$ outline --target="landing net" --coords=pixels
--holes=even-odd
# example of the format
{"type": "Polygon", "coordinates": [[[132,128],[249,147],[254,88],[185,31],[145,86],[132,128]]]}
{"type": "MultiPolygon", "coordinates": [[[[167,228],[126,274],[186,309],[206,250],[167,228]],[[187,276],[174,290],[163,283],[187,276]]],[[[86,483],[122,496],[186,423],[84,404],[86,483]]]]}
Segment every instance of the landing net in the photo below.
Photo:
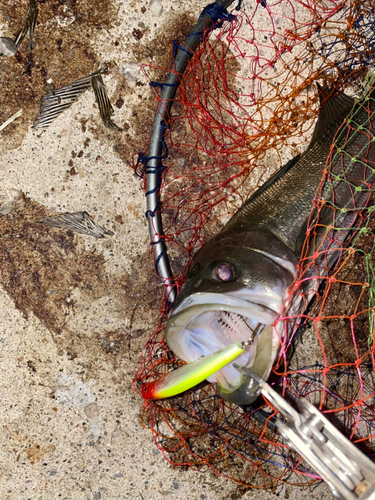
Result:
{"type": "MultiPolygon", "coordinates": [[[[338,90],[353,96],[366,96],[373,86],[371,73],[375,58],[375,12],[371,1],[261,0],[255,4],[248,2],[205,34],[182,76],[163,135],[161,206],[165,241],[175,282],[179,288],[184,282],[193,254],[208,239],[217,233],[254,190],[290,159],[305,150],[311,137],[319,108],[316,83],[326,81],[338,90]]],[[[366,191],[371,198],[365,206],[353,206],[356,220],[344,244],[339,237],[346,228],[335,227],[326,235],[343,249],[336,265],[315,278],[318,300],[299,318],[289,318],[295,324],[293,337],[286,339],[270,380],[287,400],[302,396],[319,407],[338,428],[371,456],[375,455],[374,313],[375,275],[374,271],[375,223],[371,219],[374,185],[364,182],[359,188],[366,191]]],[[[267,405],[262,397],[251,407],[238,407],[221,400],[212,385],[205,382],[180,396],[160,401],[145,401],[143,423],[152,433],[156,445],[171,463],[199,470],[208,468],[247,487],[274,489],[280,481],[301,486],[310,485],[318,478],[283,441],[274,424],[275,411],[267,405]]],[[[145,345],[134,384],[138,392],[141,383],[154,380],[183,363],[168,349],[163,336],[170,305],[165,294],[158,327],[145,345]]],[[[306,271],[324,265],[324,246],[317,246],[310,257],[306,255],[300,260],[301,280],[307,276],[306,271]]],[[[370,119],[362,126],[352,117],[349,128],[360,129],[370,140],[375,140],[372,112],[375,108],[372,98],[363,103],[370,119]]],[[[148,66],[143,67],[158,100],[164,76],[170,69],[148,66]]],[[[332,161],[347,154],[346,148],[335,145],[327,162],[324,179],[328,178],[332,161]]],[[[310,249],[322,227],[312,218],[308,228],[310,249]]],[[[319,211],[325,201],[322,189],[313,207],[319,211]]],[[[303,294],[301,284],[297,279],[290,292],[303,294]]],[[[344,169],[341,175],[331,180],[332,189],[337,181],[346,182],[344,169]]],[[[140,160],[135,170],[142,176],[144,169],[140,160]]],[[[372,170],[375,166],[368,160],[368,168],[372,170]]],[[[337,222],[341,212],[337,209],[337,222]]]]}

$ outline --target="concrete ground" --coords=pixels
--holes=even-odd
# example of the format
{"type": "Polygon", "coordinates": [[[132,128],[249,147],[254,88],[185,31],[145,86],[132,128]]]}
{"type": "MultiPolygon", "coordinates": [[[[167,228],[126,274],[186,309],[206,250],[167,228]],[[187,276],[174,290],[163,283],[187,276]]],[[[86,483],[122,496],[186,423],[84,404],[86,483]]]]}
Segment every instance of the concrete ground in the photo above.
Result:
{"type": "MultiPolygon", "coordinates": [[[[0,202],[6,201],[9,189],[21,190],[26,196],[26,206],[9,215],[0,215],[0,312],[0,419],[2,430],[0,441],[0,500],[24,500],[175,499],[330,498],[329,490],[322,484],[307,492],[283,485],[274,493],[250,490],[245,492],[234,483],[207,471],[199,473],[171,467],[154,446],[151,434],[141,426],[142,402],[130,384],[138,367],[140,350],[157,323],[160,295],[148,251],[149,244],[144,195],[131,167],[133,154],[145,148],[152,123],[154,100],[139,67],[140,62],[168,65],[171,39],[182,38],[206,3],[187,0],[155,2],[151,8],[148,1],[89,0],[39,0],[39,15],[33,52],[28,55],[25,41],[16,57],[0,59],[0,124],[21,108],[24,113],[0,134],[0,202]],[[44,131],[31,129],[31,125],[38,112],[41,96],[53,86],[57,88],[92,72],[97,62],[109,64],[109,73],[103,77],[115,109],[114,121],[127,130],[119,132],[106,129],[101,122],[92,91],[88,91],[44,131]],[[41,218],[61,212],[87,211],[101,225],[115,234],[101,240],[35,224],[41,218]]],[[[26,15],[27,1],[11,0],[0,6],[0,34],[10,37],[18,32],[26,15]]]]}

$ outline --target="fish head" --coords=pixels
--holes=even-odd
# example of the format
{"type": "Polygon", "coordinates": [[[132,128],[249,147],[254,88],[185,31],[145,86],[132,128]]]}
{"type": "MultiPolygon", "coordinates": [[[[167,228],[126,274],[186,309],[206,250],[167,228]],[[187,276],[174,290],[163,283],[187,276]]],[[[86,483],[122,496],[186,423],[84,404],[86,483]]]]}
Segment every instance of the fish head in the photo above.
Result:
{"type": "MultiPolygon", "coordinates": [[[[187,279],[177,297],[174,308],[166,327],[166,340],[171,350],[182,359],[189,362],[210,354],[237,342],[248,342],[244,352],[236,359],[236,363],[252,370],[262,378],[267,379],[270,373],[279,348],[283,328],[272,326],[278,318],[287,297],[288,289],[293,281],[298,261],[294,253],[279,240],[269,233],[253,232],[213,239],[199,250],[194,257],[187,279]]],[[[211,382],[218,383],[220,387],[220,394],[229,401],[239,404],[250,404],[258,395],[257,391],[252,391],[247,380],[230,364],[221,369],[207,379],[211,382]]]]}

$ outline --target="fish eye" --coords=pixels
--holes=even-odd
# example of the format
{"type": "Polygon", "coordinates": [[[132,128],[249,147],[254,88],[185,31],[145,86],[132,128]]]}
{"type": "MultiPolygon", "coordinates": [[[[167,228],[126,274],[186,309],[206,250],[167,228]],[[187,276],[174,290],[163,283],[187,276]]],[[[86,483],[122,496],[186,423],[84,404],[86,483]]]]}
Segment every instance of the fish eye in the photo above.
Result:
{"type": "Polygon", "coordinates": [[[219,281],[225,282],[229,282],[234,280],[236,277],[236,272],[235,268],[232,264],[228,263],[220,263],[214,268],[213,273],[213,278],[219,281]]]}

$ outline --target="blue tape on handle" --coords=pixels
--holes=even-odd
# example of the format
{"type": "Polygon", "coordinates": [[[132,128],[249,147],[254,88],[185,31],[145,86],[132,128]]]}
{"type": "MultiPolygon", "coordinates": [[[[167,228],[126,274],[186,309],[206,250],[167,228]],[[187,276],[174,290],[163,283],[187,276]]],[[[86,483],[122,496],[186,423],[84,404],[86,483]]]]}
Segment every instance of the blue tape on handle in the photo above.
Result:
{"type": "Polygon", "coordinates": [[[193,51],[188,47],[180,44],[177,40],[173,40],[173,58],[175,57],[178,49],[185,53],[190,57],[193,55],[193,51]]]}
{"type": "Polygon", "coordinates": [[[163,89],[163,87],[176,87],[179,85],[176,83],[163,83],[154,81],[150,81],[149,84],[149,86],[154,88],[159,87],[162,91],[163,89]]]}
{"type": "MultiPolygon", "coordinates": [[[[199,17],[200,20],[203,16],[208,14],[212,21],[213,25],[204,32],[196,33],[191,33],[187,36],[203,36],[204,34],[208,35],[215,29],[221,28],[223,24],[223,21],[233,22],[237,17],[229,13],[222,5],[215,2],[206,6],[202,11],[199,17]]],[[[240,0],[238,5],[236,9],[238,10],[241,4],[241,0],[240,0]]]]}
{"type": "MultiPolygon", "coordinates": [[[[216,3],[213,3],[206,6],[202,11],[199,17],[200,20],[203,15],[208,14],[215,25],[219,21],[224,21],[225,20],[231,21],[235,20],[235,16],[231,14],[220,4],[216,3]]],[[[218,26],[214,26],[217,27],[221,27],[222,23],[218,26]]]]}

